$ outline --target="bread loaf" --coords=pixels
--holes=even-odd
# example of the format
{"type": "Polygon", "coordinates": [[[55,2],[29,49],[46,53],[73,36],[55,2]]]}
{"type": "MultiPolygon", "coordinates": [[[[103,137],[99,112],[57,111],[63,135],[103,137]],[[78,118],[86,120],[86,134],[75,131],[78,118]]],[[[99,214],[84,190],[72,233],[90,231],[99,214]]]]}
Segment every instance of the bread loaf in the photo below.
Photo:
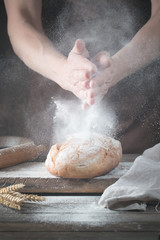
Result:
{"type": "Polygon", "coordinates": [[[52,146],[47,156],[45,164],[48,171],[53,175],[65,178],[91,178],[105,174],[110,171],[118,165],[120,160],[122,156],[122,150],[120,142],[110,137],[105,136],[100,134],[95,133],[85,136],[85,137],[81,134],[77,134],[73,135],[69,138],[62,144],[57,144],[52,146]]]}

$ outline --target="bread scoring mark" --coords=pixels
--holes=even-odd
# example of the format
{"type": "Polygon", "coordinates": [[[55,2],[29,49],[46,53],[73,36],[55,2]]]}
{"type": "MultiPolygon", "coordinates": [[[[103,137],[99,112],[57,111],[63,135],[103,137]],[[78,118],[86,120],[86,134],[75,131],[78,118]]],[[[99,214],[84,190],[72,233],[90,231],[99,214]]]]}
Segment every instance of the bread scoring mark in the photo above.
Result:
{"type": "Polygon", "coordinates": [[[57,144],[52,147],[50,153],[46,162],[51,161],[53,164],[49,163],[49,172],[57,176],[68,178],[91,178],[95,176],[103,175],[110,171],[117,166],[119,162],[122,155],[122,151],[120,142],[116,140],[101,134],[94,133],[87,135],[83,138],[83,136],[80,132],[80,134],[75,134],[71,136],[62,144],[57,144]]]}
{"type": "Polygon", "coordinates": [[[104,136],[103,137],[97,133],[89,135],[83,139],[81,133],[79,134],[75,134],[74,137],[70,136],[67,143],[66,142],[66,146],[62,151],[61,148],[58,150],[61,150],[58,154],[56,158],[55,165],[55,169],[57,169],[57,170],[63,166],[61,165],[74,165],[77,167],[88,167],[88,166],[93,164],[98,161],[102,158],[102,160],[105,156],[105,152],[104,149],[108,151],[109,151],[110,141],[109,142],[105,141],[104,136]]]}

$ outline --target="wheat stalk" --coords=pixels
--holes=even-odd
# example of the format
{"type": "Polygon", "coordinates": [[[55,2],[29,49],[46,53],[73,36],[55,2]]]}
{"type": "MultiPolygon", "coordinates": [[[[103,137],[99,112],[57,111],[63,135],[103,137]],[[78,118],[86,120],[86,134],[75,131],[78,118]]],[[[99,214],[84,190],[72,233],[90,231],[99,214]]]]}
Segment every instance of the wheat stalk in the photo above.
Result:
{"type": "Polygon", "coordinates": [[[44,201],[45,199],[44,197],[36,195],[30,194],[23,194],[17,191],[25,186],[24,184],[14,184],[16,185],[12,185],[5,188],[0,189],[0,204],[18,210],[22,209],[21,208],[21,206],[24,201],[44,201]]]}

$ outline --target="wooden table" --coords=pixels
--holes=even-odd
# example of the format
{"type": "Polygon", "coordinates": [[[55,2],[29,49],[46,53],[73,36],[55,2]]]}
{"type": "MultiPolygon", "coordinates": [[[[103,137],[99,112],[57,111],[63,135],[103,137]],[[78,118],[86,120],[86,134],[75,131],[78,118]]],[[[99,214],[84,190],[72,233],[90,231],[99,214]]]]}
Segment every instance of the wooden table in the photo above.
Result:
{"type": "Polygon", "coordinates": [[[23,191],[29,193],[38,193],[46,197],[46,201],[39,203],[25,203],[21,211],[14,210],[1,206],[0,207],[0,240],[17,239],[29,240],[38,239],[67,240],[73,239],[100,240],[123,240],[132,240],[136,239],[149,240],[160,240],[160,214],[156,211],[154,206],[148,206],[146,212],[132,211],[113,211],[100,207],[97,203],[104,189],[108,186],[113,183],[130,168],[136,155],[123,155],[122,161],[118,167],[105,176],[98,177],[91,179],[73,180],[58,178],[51,175],[47,172],[44,166],[44,162],[36,162],[36,161],[25,163],[5,169],[0,170],[0,187],[18,183],[24,183],[26,186],[23,191]]]}

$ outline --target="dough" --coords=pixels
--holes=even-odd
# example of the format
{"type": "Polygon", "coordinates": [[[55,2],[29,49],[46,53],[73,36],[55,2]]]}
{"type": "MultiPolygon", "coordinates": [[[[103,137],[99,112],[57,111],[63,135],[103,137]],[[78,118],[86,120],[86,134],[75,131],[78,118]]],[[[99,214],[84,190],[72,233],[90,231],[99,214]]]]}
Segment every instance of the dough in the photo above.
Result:
{"type": "Polygon", "coordinates": [[[93,133],[86,136],[82,134],[76,134],[71,136],[62,144],[57,144],[52,146],[47,156],[45,164],[48,171],[53,175],[65,178],[91,178],[105,174],[117,166],[122,156],[122,150],[120,142],[110,137],[95,133],[93,133]]]}

